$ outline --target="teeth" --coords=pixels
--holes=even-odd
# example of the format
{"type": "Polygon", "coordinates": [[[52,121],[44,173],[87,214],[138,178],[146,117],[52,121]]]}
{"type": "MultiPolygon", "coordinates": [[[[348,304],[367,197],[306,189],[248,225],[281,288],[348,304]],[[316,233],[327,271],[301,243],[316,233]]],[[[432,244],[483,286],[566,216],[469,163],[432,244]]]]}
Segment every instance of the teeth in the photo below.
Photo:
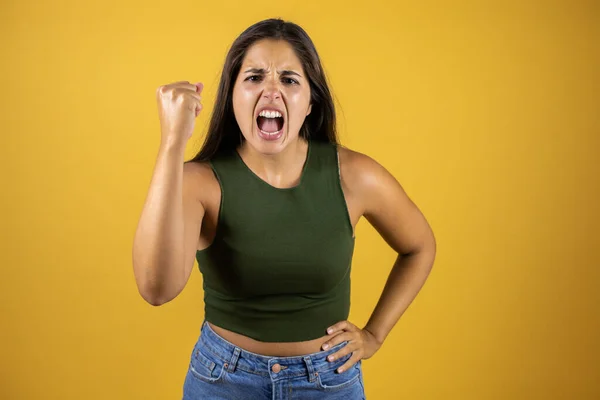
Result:
{"type": "Polygon", "coordinates": [[[261,130],[262,133],[269,136],[272,136],[279,133],[280,132],[282,131],[272,132],[268,132],[261,130]]]}
{"type": "Polygon", "coordinates": [[[270,111],[264,110],[260,112],[259,116],[267,118],[271,118],[282,117],[282,114],[276,111],[270,111]]]}

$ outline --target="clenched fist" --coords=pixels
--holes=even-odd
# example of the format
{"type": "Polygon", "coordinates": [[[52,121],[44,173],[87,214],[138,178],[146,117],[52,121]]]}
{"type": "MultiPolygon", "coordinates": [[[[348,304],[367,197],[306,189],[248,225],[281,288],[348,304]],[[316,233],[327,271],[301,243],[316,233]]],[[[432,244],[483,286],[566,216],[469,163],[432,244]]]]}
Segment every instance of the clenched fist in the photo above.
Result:
{"type": "Polygon", "coordinates": [[[163,143],[175,143],[185,145],[192,135],[194,128],[195,120],[202,109],[201,100],[201,92],[203,88],[203,84],[199,82],[194,84],[187,81],[180,81],[161,86],[157,89],[156,93],[161,129],[161,139],[163,143]]]}

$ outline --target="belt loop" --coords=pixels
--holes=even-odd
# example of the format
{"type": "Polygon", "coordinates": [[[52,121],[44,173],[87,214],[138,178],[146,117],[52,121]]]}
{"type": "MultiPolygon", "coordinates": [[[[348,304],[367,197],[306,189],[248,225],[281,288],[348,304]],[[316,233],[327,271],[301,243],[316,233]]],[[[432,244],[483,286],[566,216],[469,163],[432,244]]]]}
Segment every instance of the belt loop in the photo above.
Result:
{"type": "Polygon", "coordinates": [[[316,380],[317,372],[316,372],[312,363],[312,360],[310,356],[306,356],[302,358],[305,362],[308,372],[309,378],[309,382],[313,382],[316,380]]]}
{"type": "Polygon", "coordinates": [[[235,347],[233,354],[226,368],[227,368],[228,372],[233,372],[237,364],[237,362],[239,358],[241,350],[239,347],[235,347]]]}

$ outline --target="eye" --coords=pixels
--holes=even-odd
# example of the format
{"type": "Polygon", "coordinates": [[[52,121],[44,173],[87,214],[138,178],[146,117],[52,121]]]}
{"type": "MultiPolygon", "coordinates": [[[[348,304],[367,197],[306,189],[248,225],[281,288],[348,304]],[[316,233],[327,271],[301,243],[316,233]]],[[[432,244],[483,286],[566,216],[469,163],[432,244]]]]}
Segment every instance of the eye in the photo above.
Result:
{"type": "Polygon", "coordinates": [[[296,80],[291,78],[284,78],[282,79],[284,83],[289,84],[298,84],[300,83],[296,80]]]}
{"type": "Polygon", "coordinates": [[[261,76],[257,75],[252,75],[245,79],[245,81],[259,82],[262,78],[261,76]]]}

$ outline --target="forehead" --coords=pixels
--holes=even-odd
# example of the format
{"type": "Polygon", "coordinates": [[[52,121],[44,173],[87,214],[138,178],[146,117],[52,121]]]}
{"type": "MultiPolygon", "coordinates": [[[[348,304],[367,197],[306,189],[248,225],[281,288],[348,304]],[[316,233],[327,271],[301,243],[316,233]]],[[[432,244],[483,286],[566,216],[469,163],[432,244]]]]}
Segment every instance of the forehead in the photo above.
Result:
{"type": "Polygon", "coordinates": [[[255,43],[248,49],[241,67],[255,67],[267,69],[273,67],[280,69],[293,69],[302,70],[302,66],[300,60],[296,55],[292,46],[287,41],[283,40],[263,39],[255,43]]]}

